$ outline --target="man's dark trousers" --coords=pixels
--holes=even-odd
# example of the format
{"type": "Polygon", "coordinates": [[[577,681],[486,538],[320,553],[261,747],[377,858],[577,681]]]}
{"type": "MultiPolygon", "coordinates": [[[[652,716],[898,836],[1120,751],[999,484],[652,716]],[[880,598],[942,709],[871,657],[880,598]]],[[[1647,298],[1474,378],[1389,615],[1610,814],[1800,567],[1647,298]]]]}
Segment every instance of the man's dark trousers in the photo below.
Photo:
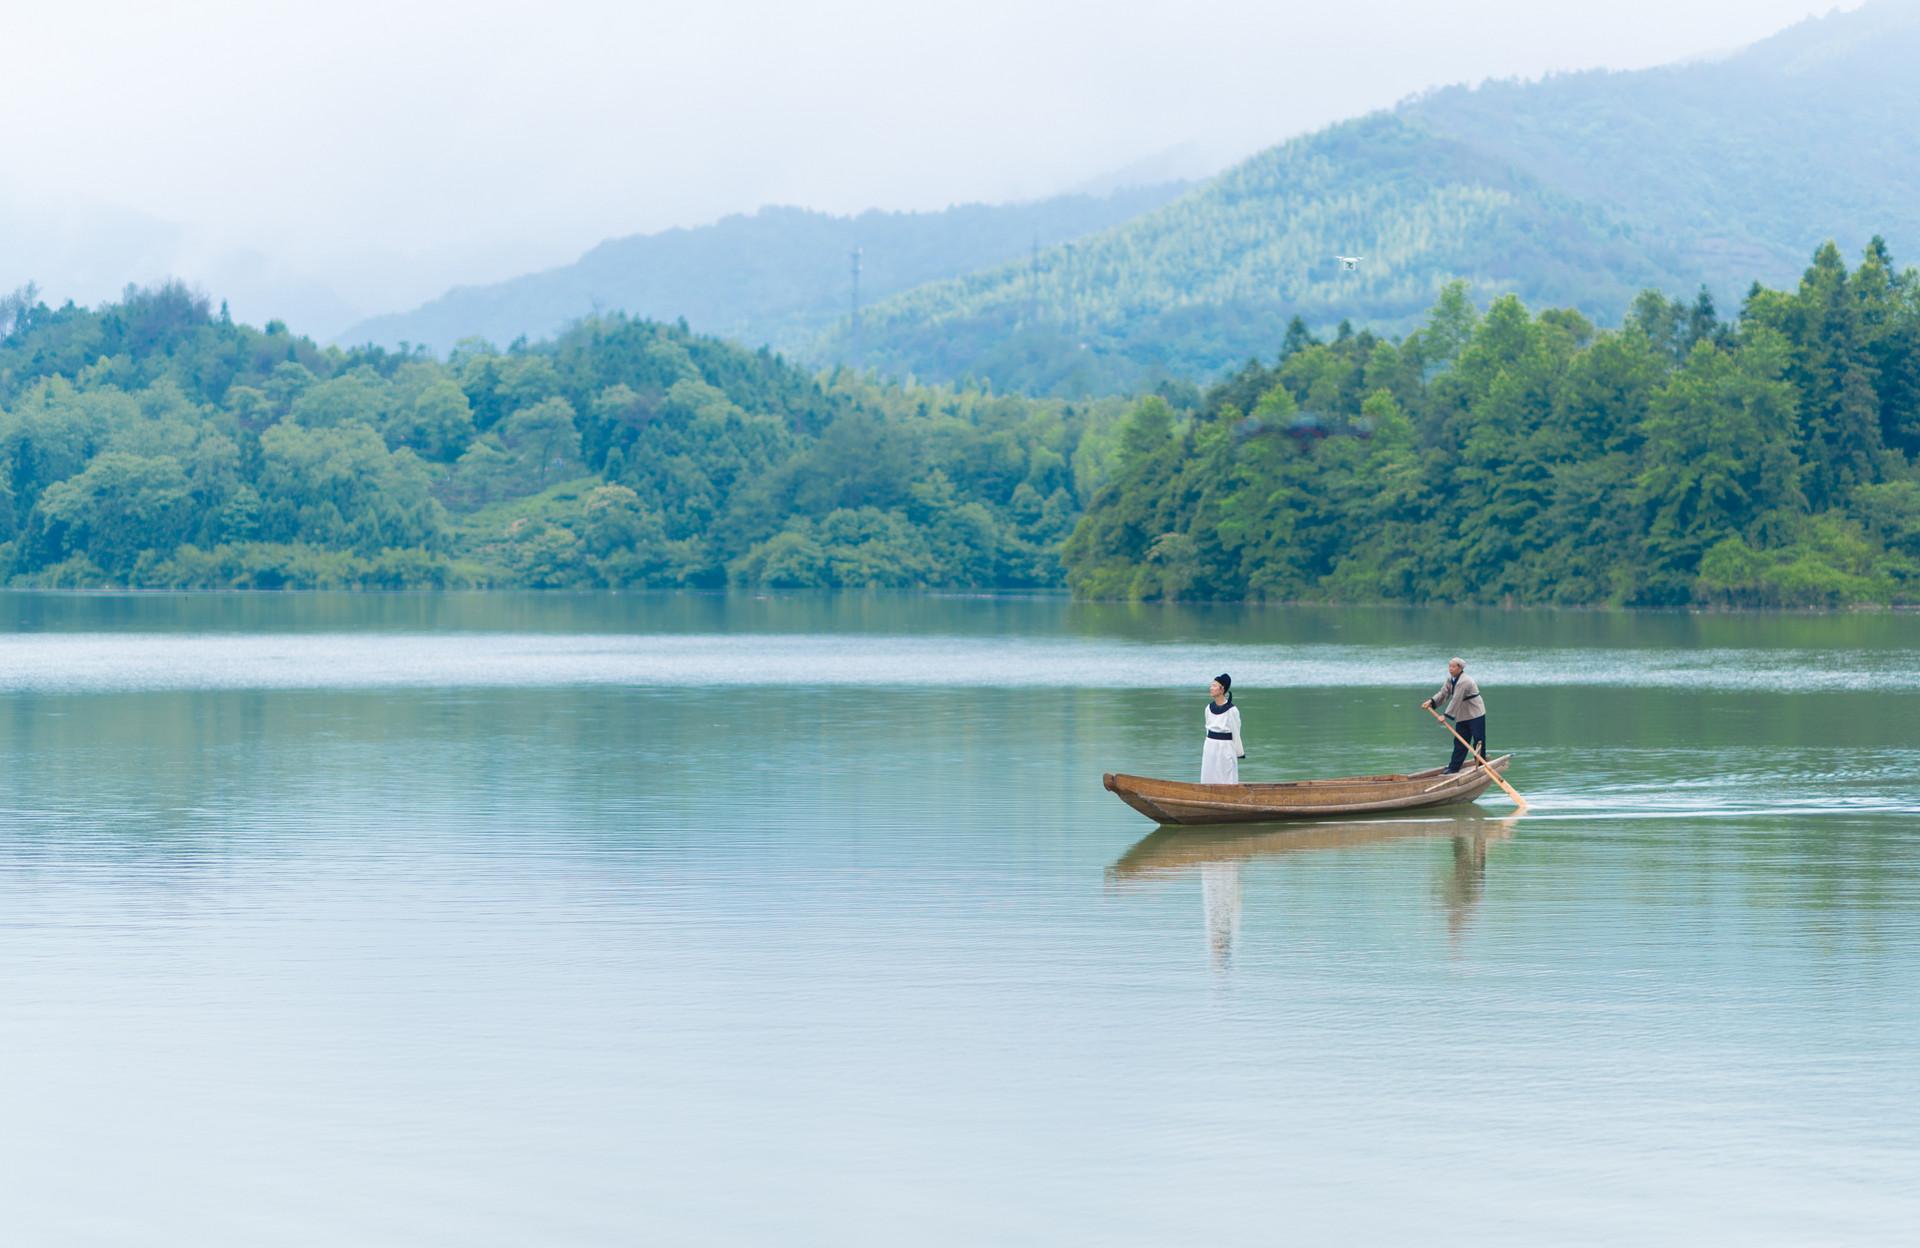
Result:
{"type": "MultiPolygon", "coordinates": [[[[1454,725],[1454,731],[1472,745],[1481,757],[1486,757],[1486,717],[1482,715],[1473,719],[1461,721],[1454,725]]],[[[1456,739],[1450,763],[1446,769],[1449,774],[1458,772],[1468,757],[1468,747],[1456,739]]]]}

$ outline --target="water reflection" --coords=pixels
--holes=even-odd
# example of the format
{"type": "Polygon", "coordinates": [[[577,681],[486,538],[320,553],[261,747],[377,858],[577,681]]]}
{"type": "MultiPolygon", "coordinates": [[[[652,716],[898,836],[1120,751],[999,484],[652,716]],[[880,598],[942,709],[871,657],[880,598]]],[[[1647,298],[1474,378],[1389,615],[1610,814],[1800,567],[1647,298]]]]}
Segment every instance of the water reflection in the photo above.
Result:
{"type": "Polygon", "coordinates": [[[1075,603],[1060,595],[942,595],[911,592],[600,593],[471,591],[428,593],[181,593],[19,590],[0,592],[0,631],[9,634],[109,632],[357,633],[768,634],[889,635],[1045,639],[1076,638],[1233,647],[1283,645],[1415,646],[1425,653],[1435,633],[1476,638],[1489,650],[1503,653],[1538,648],[1804,649],[1832,658],[1846,651],[1911,651],[1920,640],[1913,615],[1897,612],[1824,614],[1578,612],[1450,607],[1326,607],[1266,604],[1075,603]]]}
{"type": "Polygon", "coordinates": [[[1238,934],[1242,904],[1242,864],[1236,860],[1204,862],[1200,866],[1203,907],[1210,956],[1215,967],[1223,970],[1230,962],[1233,944],[1238,934]]]}
{"type": "Polygon", "coordinates": [[[1109,883],[1118,886],[1194,874],[1200,879],[1204,928],[1211,962],[1216,969],[1228,968],[1239,932],[1243,902],[1243,870],[1249,861],[1325,851],[1349,850],[1403,841],[1451,838],[1451,856],[1438,888],[1450,939],[1457,942],[1466,929],[1485,889],[1490,846],[1510,838],[1519,815],[1491,818],[1471,807],[1450,815],[1404,820],[1340,821],[1255,828],[1160,828],[1140,840],[1106,870],[1109,883]]]}
{"type": "Polygon", "coordinates": [[[1520,815],[1510,815],[1501,819],[1485,821],[1489,826],[1453,836],[1451,868],[1441,879],[1440,892],[1450,937],[1456,946],[1464,933],[1485,889],[1490,844],[1508,839],[1520,815]]]}

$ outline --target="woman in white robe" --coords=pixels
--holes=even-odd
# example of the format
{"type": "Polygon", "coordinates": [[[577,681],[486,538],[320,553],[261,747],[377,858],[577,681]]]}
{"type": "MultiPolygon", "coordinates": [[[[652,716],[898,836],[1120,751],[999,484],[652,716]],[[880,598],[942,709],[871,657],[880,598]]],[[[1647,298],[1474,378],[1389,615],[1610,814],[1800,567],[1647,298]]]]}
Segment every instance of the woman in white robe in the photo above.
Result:
{"type": "Polygon", "coordinates": [[[1223,673],[1212,682],[1205,717],[1205,738],[1201,780],[1202,784],[1238,784],[1238,761],[1246,754],[1241,738],[1241,716],[1232,699],[1230,675],[1223,673]]]}

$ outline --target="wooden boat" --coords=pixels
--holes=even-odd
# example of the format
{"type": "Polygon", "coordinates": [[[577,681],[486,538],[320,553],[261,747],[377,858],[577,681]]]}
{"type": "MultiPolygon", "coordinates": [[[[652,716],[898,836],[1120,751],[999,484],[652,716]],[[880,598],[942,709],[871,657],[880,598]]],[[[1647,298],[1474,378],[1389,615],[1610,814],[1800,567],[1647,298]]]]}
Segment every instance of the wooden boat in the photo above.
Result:
{"type": "Polygon", "coordinates": [[[1431,808],[1475,801],[1493,782],[1493,772],[1504,771],[1512,756],[1506,755],[1448,776],[1441,767],[1404,775],[1380,775],[1290,782],[1234,785],[1207,785],[1110,773],[1103,777],[1104,787],[1136,810],[1161,824],[1186,825],[1319,819],[1331,816],[1431,808]]]}

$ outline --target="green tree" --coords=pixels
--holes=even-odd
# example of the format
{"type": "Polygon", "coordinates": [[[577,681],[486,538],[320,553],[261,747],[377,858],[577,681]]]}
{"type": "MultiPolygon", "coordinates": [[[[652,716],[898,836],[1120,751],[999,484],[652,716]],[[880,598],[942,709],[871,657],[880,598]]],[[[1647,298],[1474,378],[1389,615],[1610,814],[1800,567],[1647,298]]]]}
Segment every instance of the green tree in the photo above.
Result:
{"type": "Polygon", "coordinates": [[[455,461],[472,441],[476,431],[466,393],[451,380],[443,378],[430,383],[409,403],[396,409],[386,422],[385,435],[390,446],[409,448],[425,459],[440,462],[455,461]]]}
{"type": "Polygon", "coordinates": [[[343,375],[309,385],[291,400],[289,415],[296,423],[312,428],[326,428],[352,423],[365,424],[375,428],[384,428],[391,418],[394,402],[386,381],[370,368],[359,368],[343,375]]]}
{"type": "Polygon", "coordinates": [[[1790,348],[1780,336],[1757,326],[1745,333],[1739,349],[1731,353],[1703,341],[1655,399],[1645,426],[1646,462],[1637,483],[1640,500],[1646,509],[1647,578],[1640,596],[1651,602],[1686,601],[1702,552],[1727,537],[1743,535],[1771,511],[1805,512],[1794,442],[1797,401],[1793,385],[1786,379],[1790,348]]]}
{"type": "Polygon", "coordinates": [[[1871,361],[1860,322],[1860,310],[1839,250],[1831,241],[1820,248],[1789,307],[1785,328],[1793,344],[1793,378],[1801,397],[1800,454],[1807,464],[1805,487],[1810,504],[1818,511],[1845,498],[1856,485],[1878,481],[1881,445],[1880,420],[1871,361]]]}
{"type": "Polygon", "coordinates": [[[499,440],[514,457],[524,479],[536,490],[580,465],[580,440],[574,421],[574,410],[565,398],[547,398],[516,412],[500,427],[499,440]]]}
{"type": "Polygon", "coordinates": [[[588,567],[579,538],[567,528],[523,517],[510,525],[505,535],[504,554],[515,583],[532,588],[562,588],[578,585],[585,579],[588,567]]]}
{"type": "Polygon", "coordinates": [[[39,563],[55,563],[79,554],[116,580],[129,576],[143,553],[171,551],[185,535],[193,514],[193,497],[182,465],[168,457],[151,458],[109,451],[92,460],[77,476],[46,488],[29,523],[28,541],[39,563]]]}
{"type": "Polygon", "coordinates": [[[310,429],[288,424],[275,425],[261,436],[263,463],[260,482],[263,499],[262,536],[271,541],[303,540],[372,554],[386,548],[415,546],[438,550],[444,535],[444,510],[432,496],[430,479],[421,462],[409,451],[390,452],[379,435],[365,424],[310,429]]]}

